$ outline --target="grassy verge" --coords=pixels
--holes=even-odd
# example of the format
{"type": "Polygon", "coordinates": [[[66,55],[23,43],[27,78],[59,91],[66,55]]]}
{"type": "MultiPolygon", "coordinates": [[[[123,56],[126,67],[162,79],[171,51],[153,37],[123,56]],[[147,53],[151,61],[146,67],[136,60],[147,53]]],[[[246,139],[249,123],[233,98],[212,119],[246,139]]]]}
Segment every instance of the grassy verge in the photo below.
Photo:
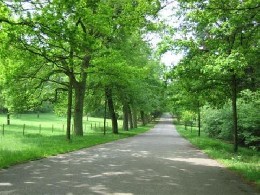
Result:
{"type": "Polygon", "coordinates": [[[194,145],[201,149],[212,158],[215,159],[224,165],[229,169],[239,174],[245,179],[250,182],[255,184],[259,190],[260,188],[260,156],[259,152],[255,151],[245,148],[239,148],[239,152],[236,154],[233,153],[233,145],[224,142],[220,140],[209,138],[202,134],[200,138],[199,136],[198,138],[196,129],[194,127],[192,133],[189,128],[189,130],[185,130],[184,126],[180,125],[176,125],[177,130],[181,135],[187,139],[194,145]]]}
{"type": "MultiPolygon", "coordinates": [[[[64,119],[56,116],[47,114],[36,119],[35,116],[29,115],[24,115],[22,119],[11,118],[11,126],[6,127],[4,136],[1,132],[0,139],[0,169],[9,167],[9,166],[28,161],[42,158],[61,153],[63,153],[89,147],[100,144],[109,142],[136,135],[144,132],[152,128],[154,124],[150,124],[144,127],[140,127],[136,129],[128,131],[120,131],[120,133],[116,135],[111,132],[111,124],[108,124],[107,133],[103,136],[102,127],[98,128],[99,122],[101,123],[103,119],[93,118],[90,121],[85,121],[87,127],[84,131],[84,136],[82,137],[72,136],[72,141],[70,142],[66,141],[65,132],[61,129],[57,128],[53,130],[51,126],[54,124],[57,126],[62,124],[64,119]],[[24,136],[21,131],[21,128],[26,122],[26,130],[24,136]],[[39,131],[39,124],[41,124],[41,131],[39,131]],[[97,127],[93,127],[95,122],[97,127]]],[[[118,124],[122,124],[120,120],[118,124]]]]}

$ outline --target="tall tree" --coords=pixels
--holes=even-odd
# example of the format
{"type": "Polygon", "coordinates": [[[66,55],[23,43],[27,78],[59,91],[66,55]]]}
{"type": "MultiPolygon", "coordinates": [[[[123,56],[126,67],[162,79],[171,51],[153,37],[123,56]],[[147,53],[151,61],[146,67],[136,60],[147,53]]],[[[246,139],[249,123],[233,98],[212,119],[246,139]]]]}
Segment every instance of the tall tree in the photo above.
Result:
{"type": "Polygon", "coordinates": [[[27,51],[34,55],[38,56],[44,63],[40,64],[36,69],[38,71],[30,72],[28,70],[28,74],[38,78],[43,72],[47,73],[47,78],[55,77],[58,73],[67,77],[64,84],[72,83],[74,94],[74,127],[76,135],[83,135],[82,119],[83,115],[83,108],[86,89],[87,73],[96,54],[105,47],[109,47],[111,43],[120,41],[124,34],[130,33],[145,27],[147,21],[147,16],[156,14],[160,6],[159,1],[155,0],[149,2],[141,0],[133,2],[125,1],[116,1],[112,0],[106,1],[65,1],[59,0],[50,2],[34,1],[25,2],[17,2],[1,1],[10,11],[9,17],[1,15],[0,22],[6,24],[4,30],[9,31],[12,38],[9,42],[12,47],[27,51]]]}
{"type": "MultiPolygon", "coordinates": [[[[259,30],[258,25],[260,8],[257,2],[251,1],[247,1],[229,0],[222,3],[218,1],[193,1],[179,0],[180,12],[184,15],[181,27],[185,36],[183,40],[169,41],[174,44],[168,47],[185,49],[186,54],[191,55],[196,54],[196,58],[201,58],[199,65],[194,62],[189,64],[193,67],[200,67],[202,78],[207,77],[205,84],[212,84],[212,91],[222,91],[221,94],[232,100],[233,118],[234,151],[236,152],[238,147],[237,109],[236,103],[237,99],[237,95],[240,90],[247,88],[252,88],[252,83],[248,85],[248,80],[252,81],[255,77],[256,67],[253,60],[258,54],[255,42],[259,39],[259,30]],[[251,70],[251,74],[247,74],[249,69],[251,70]]],[[[198,75],[197,79],[202,81],[201,76],[198,75]]],[[[218,98],[226,99],[222,97],[218,98]]]]}

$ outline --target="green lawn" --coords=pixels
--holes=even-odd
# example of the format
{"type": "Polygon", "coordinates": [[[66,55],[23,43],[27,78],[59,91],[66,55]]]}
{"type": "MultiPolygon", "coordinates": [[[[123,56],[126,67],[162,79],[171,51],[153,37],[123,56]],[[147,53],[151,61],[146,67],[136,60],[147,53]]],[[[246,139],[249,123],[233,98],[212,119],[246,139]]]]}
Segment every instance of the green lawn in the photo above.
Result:
{"type": "MultiPolygon", "coordinates": [[[[103,136],[103,119],[88,117],[88,120],[85,116],[83,125],[84,131],[84,137],[77,137],[72,135],[72,141],[70,142],[66,141],[65,130],[66,119],[63,117],[59,117],[53,114],[41,114],[38,119],[36,114],[23,114],[18,116],[11,116],[11,125],[4,125],[4,134],[3,131],[3,124],[6,124],[6,115],[0,115],[0,168],[5,168],[12,165],[31,160],[43,158],[49,156],[80,149],[128,137],[147,131],[154,125],[152,124],[148,125],[145,127],[140,127],[136,129],[128,131],[123,131],[119,128],[120,132],[118,135],[114,135],[111,130],[111,120],[107,120],[107,134],[103,136]],[[25,129],[23,128],[25,123],[25,129]]],[[[122,121],[119,120],[119,127],[122,127],[122,121]]]]}
{"type": "MultiPolygon", "coordinates": [[[[0,126],[1,124],[0,131],[1,135],[3,135],[3,124],[4,126],[4,135],[17,134],[23,135],[30,134],[53,135],[64,135],[66,128],[66,117],[59,117],[54,114],[48,114],[40,114],[38,119],[37,114],[26,114],[12,115],[10,120],[11,124],[6,126],[6,115],[0,115],[0,126]],[[24,127],[25,124],[25,129],[24,127]]],[[[83,117],[83,128],[85,133],[93,133],[98,131],[98,130],[102,131],[103,127],[103,118],[83,117]]],[[[111,120],[107,120],[108,131],[111,128],[111,120]]],[[[122,121],[118,119],[119,127],[122,127],[122,121]]]]}
{"type": "Polygon", "coordinates": [[[202,131],[201,137],[197,137],[197,129],[193,127],[192,133],[189,127],[186,131],[183,125],[176,125],[177,130],[181,135],[187,139],[194,145],[201,149],[212,158],[217,160],[224,165],[229,169],[237,173],[245,179],[255,184],[260,190],[260,156],[259,152],[249,149],[240,147],[238,153],[234,155],[233,149],[233,145],[219,140],[206,137],[202,131]]]}

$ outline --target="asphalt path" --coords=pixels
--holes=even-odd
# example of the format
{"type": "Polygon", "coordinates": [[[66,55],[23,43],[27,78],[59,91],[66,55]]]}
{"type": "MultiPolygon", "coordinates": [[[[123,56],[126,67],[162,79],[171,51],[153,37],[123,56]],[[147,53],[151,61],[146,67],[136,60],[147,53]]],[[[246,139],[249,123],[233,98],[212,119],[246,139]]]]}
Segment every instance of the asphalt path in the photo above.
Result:
{"type": "Polygon", "coordinates": [[[164,115],[156,126],[148,132],[137,136],[73,152],[14,166],[8,169],[0,170],[0,194],[38,195],[46,194],[55,195],[63,195],[90,194],[97,195],[101,194],[106,195],[110,194],[119,195],[208,195],[229,195],[258,194],[253,187],[247,184],[240,178],[223,167],[215,161],[209,158],[199,150],[195,148],[187,141],[179,136],[172,122],[170,115],[164,115]]]}

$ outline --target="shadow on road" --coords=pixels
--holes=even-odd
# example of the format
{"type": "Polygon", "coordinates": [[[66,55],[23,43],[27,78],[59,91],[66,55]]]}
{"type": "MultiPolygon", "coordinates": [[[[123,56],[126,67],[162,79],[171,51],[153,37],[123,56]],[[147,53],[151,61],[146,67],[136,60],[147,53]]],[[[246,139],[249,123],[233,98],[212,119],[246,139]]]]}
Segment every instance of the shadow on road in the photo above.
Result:
{"type": "Polygon", "coordinates": [[[35,194],[63,194],[67,195],[86,194],[100,194],[106,195],[110,194],[131,195],[170,195],[175,194],[188,195],[192,195],[196,194],[201,195],[250,194],[257,194],[254,190],[245,184],[237,177],[229,173],[215,161],[208,158],[205,154],[194,148],[185,140],[178,136],[171,122],[171,118],[166,116],[160,122],[154,129],[149,132],[139,136],[78,151],[20,165],[14,166],[9,169],[0,171],[0,194],[18,194],[22,195],[35,194]]]}

